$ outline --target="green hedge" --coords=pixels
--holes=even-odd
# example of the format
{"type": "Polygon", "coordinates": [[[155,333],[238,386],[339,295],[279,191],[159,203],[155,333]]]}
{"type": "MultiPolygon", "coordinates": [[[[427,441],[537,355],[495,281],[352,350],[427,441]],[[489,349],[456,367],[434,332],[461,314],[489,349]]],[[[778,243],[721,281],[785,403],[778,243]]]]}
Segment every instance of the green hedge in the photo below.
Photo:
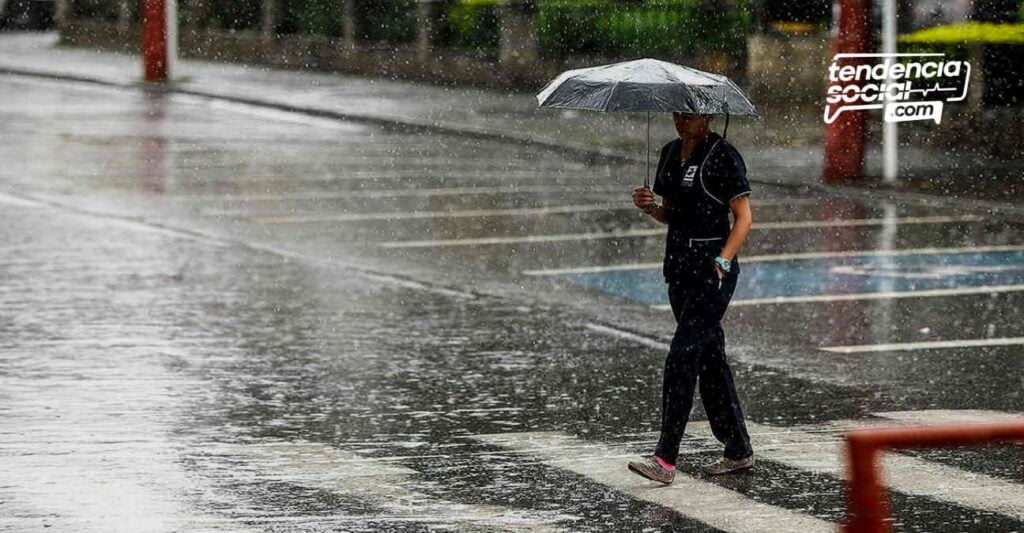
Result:
{"type": "Polygon", "coordinates": [[[439,44],[460,48],[485,49],[497,49],[499,42],[499,25],[495,0],[461,0],[451,3],[446,7],[444,20],[439,37],[439,44]]]}
{"type": "MultiPolygon", "coordinates": [[[[241,31],[250,30],[259,30],[261,22],[261,4],[259,0],[217,0],[205,2],[203,16],[199,23],[201,27],[212,29],[241,31]]],[[[184,15],[187,5],[187,0],[179,4],[179,15],[184,15]]]]}
{"type": "MultiPolygon", "coordinates": [[[[409,0],[364,0],[356,2],[354,10],[357,22],[357,39],[367,43],[386,42],[409,42],[415,37],[415,5],[409,0]]],[[[279,0],[282,4],[277,32],[284,34],[304,34],[319,35],[335,38],[341,36],[342,4],[336,0],[279,0]]]]}
{"type": "Polygon", "coordinates": [[[117,2],[112,0],[75,0],[71,5],[71,14],[72,18],[89,19],[110,22],[114,22],[118,20],[118,12],[119,10],[117,2]]]}
{"type": "MultiPolygon", "coordinates": [[[[690,54],[698,50],[729,51],[743,47],[751,16],[750,0],[734,0],[734,11],[700,7],[715,4],[697,0],[536,0],[539,42],[542,52],[548,55],[591,53],[622,56],[690,54]]],[[[446,0],[439,6],[442,11],[437,38],[439,45],[487,51],[497,50],[499,38],[497,0],[446,0]]],[[[399,43],[412,41],[416,34],[416,8],[413,0],[355,0],[357,39],[369,43],[399,43]]],[[[278,0],[281,11],[277,31],[284,34],[308,34],[338,37],[341,33],[341,3],[337,0],[278,0]]],[[[258,30],[261,19],[261,0],[206,0],[200,22],[201,27],[224,30],[258,30]]],[[[74,0],[75,16],[107,20],[117,20],[117,0],[74,0]]],[[[193,0],[180,0],[183,13],[193,0]]]]}
{"type": "Polygon", "coordinates": [[[721,10],[701,8],[698,0],[644,0],[628,2],[609,0],[539,0],[538,5],[538,36],[542,51],[552,55],[579,53],[597,53],[613,55],[666,55],[691,54],[697,50],[730,51],[745,47],[745,36],[751,20],[750,0],[739,0],[732,12],[721,10]]]}

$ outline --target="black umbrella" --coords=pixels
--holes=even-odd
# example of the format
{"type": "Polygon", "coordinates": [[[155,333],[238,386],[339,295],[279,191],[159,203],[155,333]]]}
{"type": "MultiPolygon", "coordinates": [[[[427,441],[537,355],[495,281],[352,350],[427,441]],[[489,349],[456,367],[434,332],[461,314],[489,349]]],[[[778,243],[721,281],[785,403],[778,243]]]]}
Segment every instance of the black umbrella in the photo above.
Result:
{"type": "Polygon", "coordinates": [[[726,114],[726,131],[729,115],[757,115],[755,108],[745,94],[728,77],[658,60],[646,58],[638,60],[566,71],[550,82],[537,94],[539,107],[562,109],[578,109],[602,111],[647,111],[647,175],[645,185],[649,185],[650,163],[650,111],[674,111],[697,114],[726,114]]]}

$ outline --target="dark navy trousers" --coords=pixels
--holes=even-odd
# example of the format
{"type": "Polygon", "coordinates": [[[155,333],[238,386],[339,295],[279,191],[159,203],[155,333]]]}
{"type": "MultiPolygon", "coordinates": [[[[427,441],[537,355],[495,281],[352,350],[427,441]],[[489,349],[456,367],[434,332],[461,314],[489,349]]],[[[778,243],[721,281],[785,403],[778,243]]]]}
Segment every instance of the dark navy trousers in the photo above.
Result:
{"type": "Polygon", "coordinates": [[[731,370],[726,359],[724,335],[721,320],[735,289],[740,266],[736,261],[723,280],[719,280],[708,257],[704,256],[694,259],[701,262],[684,275],[668,284],[669,299],[677,325],[665,365],[662,400],[661,434],[655,453],[669,464],[676,464],[681,440],[692,408],[695,390],[698,383],[701,397],[713,434],[725,447],[724,456],[730,459],[743,459],[753,454],[742,410],[737,394],[731,370]]]}

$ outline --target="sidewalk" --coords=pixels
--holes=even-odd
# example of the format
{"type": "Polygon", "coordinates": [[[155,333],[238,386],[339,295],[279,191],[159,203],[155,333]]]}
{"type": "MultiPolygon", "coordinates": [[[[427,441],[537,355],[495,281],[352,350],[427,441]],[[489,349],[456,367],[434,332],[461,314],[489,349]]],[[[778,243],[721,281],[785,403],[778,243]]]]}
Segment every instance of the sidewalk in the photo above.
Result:
{"type": "MultiPolygon", "coordinates": [[[[388,125],[400,125],[433,132],[503,139],[574,152],[585,157],[601,156],[637,162],[637,183],[642,181],[645,157],[646,114],[538,110],[532,93],[440,86],[310,71],[280,70],[236,64],[180,60],[176,82],[170,90],[184,94],[217,98],[333,118],[388,125]]],[[[1012,201],[1020,196],[1015,189],[978,186],[977,181],[960,187],[956,182],[931,182],[929,176],[947,176],[946,169],[962,164],[954,154],[905,147],[901,152],[901,166],[908,176],[915,176],[892,188],[867,180],[857,185],[837,187],[820,184],[822,125],[816,106],[773,111],[762,108],[763,119],[732,119],[728,134],[747,159],[751,182],[824,189],[834,194],[872,194],[958,205],[973,198],[980,207],[1024,214],[1012,201]]],[[[57,46],[55,33],[0,33],[0,72],[23,73],[127,87],[141,84],[141,64],[138,56],[57,46]]],[[[652,117],[651,130],[652,168],[662,144],[676,135],[668,118],[660,115],[652,117]]],[[[877,147],[868,148],[868,172],[878,172],[881,166],[877,147]]],[[[712,127],[721,132],[720,118],[712,127]]]]}

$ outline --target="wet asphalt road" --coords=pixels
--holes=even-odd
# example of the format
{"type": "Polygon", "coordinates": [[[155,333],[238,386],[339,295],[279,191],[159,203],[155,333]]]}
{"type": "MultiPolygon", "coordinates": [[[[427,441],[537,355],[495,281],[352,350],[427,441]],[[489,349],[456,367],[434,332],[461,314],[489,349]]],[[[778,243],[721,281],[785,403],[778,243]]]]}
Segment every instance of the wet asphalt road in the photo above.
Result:
{"type": "MultiPolygon", "coordinates": [[[[659,228],[627,205],[639,169],[582,162],[514,145],[345,124],[198,99],[7,76],[0,79],[0,332],[0,529],[7,531],[533,531],[748,530],[689,513],[637,478],[627,492],[615,480],[568,469],[567,462],[618,464],[653,447],[669,318],[625,271],[658,285],[652,270],[614,268],[660,260],[659,228]],[[473,436],[553,431],[597,446],[559,447],[557,458],[473,436]]],[[[727,340],[749,420],[764,425],[765,458],[754,473],[700,481],[702,487],[826,525],[844,517],[841,484],[834,474],[797,464],[813,452],[800,440],[793,458],[768,458],[776,429],[828,435],[866,420],[968,409],[1022,412],[1021,322],[1024,223],[975,212],[801,194],[754,185],[755,229],[740,258],[753,283],[727,315],[727,340]],[[810,253],[829,258],[872,257],[874,262],[825,266],[791,255],[810,253]],[[759,293],[795,272],[800,280],[784,294],[759,293]],[[903,251],[939,261],[900,269],[903,251]],[[872,298],[833,298],[870,289],[872,298]],[[972,248],[989,254],[961,260],[972,248]]],[[[900,531],[1012,531],[1024,528],[1020,451],[996,447],[970,451],[912,452],[921,475],[983,475],[992,494],[977,500],[920,494],[908,478],[892,499],[900,531]]],[[[696,433],[686,441],[682,471],[697,476],[697,465],[717,455],[715,444],[696,433]]]]}

